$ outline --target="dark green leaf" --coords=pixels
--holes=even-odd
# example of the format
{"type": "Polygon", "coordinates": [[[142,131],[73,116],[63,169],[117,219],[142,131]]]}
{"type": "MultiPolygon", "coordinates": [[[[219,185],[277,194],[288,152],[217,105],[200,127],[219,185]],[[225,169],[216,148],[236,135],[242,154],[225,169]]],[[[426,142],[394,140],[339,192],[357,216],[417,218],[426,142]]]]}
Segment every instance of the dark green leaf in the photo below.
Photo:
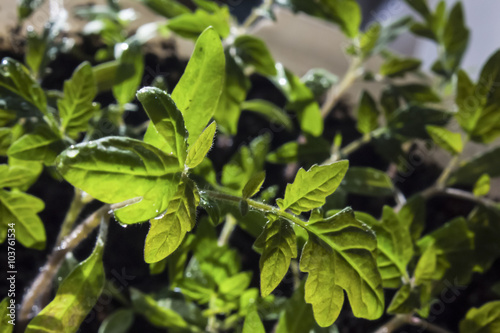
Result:
{"type": "Polygon", "coordinates": [[[252,176],[245,186],[242,191],[242,197],[246,199],[246,198],[250,198],[254,196],[255,194],[259,192],[265,179],[266,175],[265,171],[262,171],[252,176]]]}
{"type": "Polygon", "coordinates": [[[292,296],[287,302],[286,308],[280,315],[280,316],[275,333],[296,333],[309,332],[315,324],[315,323],[311,306],[304,301],[305,294],[304,289],[304,283],[302,283],[295,291],[292,296]]]}
{"type": "Polygon", "coordinates": [[[419,287],[412,288],[412,285],[406,284],[399,289],[393,298],[387,310],[388,314],[405,314],[412,313],[415,309],[419,309],[421,307],[420,298],[419,287]]]}
{"type": "Polygon", "coordinates": [[[306,142],[300,142],[292,141],[284,144],[272,152],[268,154],[266,160],[271,163],[282,164],[286,164],[296,162],[308,162],[312,163],[321,160],[326,160],[330,155],[330,143],[321,137],[316,138],[314,137],[309,137],[306,142]]]}
{"type": "Polygon", "coordinates": [[[85,131],[88,127],[88,122],[97,108],[92,102],[97,92],[97,88],[90,63],[84,62],[75,70],[72,77],[64,83],[64,97],[57,102],[61,124],[61,132],[66,133],[72,137],[76,137],[81,132],[85,131]]]}
{"type": "Polygon", "coordinates": [[[428,18],[431,16],[431,13],[427,5],[427,1],[425,0],[405,0],[411,7],[423,16],[423,18],[427,19],[428,18]]]}
{"type": "Polygon", "coordinates": [[[134,320],[134,316],[133,311],[126,309],[121,309],[108,316],[102,323],[99,329],[98,333],[127,333],[132,325],[134,320]]]}
{"type": "Polygon", "coordinates": [[[424,197],[416,195],[407,200],[399,212],[398,215],[399,220],[409,229],[411,235],[414,242],[419,239],[421,234],[424,229],[426,220],[426,207],[424,197]]]}
{"type": "Polygon", "coordinates": [[[493,301],[486,304],[479,308],[472,308],[467,312],[466,316],[460,323],[460,333],[493,333],[498,332],[500,325],[500,301],[493,301]]]}
{"type": "Polygon", "coordinates": [[[196,209],[199,203],[200,199],[198,192],[194,183],[189,178],[183,178],[179,185],[176,193],[169,203],[165,215],[151,220],[151,227],[147,236],[145,245],[144,256],[146,263],[152,263],[157,262],[167,257],[179,247],[187,232],[191,231],[196,222],[196,209]]]}
{"type": "Polygon", "coordinates": [[[236,38],[234,42],[234,46],[236,54],[242,61],[245,65],[254,67],[253,68],[262,75],[275,76],[277,73],[275,66],[275,62],[265,43],[260,39],[250,35],[241,35],[236,38]]]}
{"type": "Polygon", "coordinates": [[[184,73],[172,94],[172,98],[183,115],[186,128],[189,134],[188,144],[192,145],[203,131],[214,114],[223,88],[224,80],[225,57],[221,42],[219,37],[213,28],[207,28],[200,36],[195,46],[193,53],[184,73]]]}
{"type": "Polygon", "coordinates": [[[20,19],[22,20],[29,17],[31,14],[43,4],[44,0],[20,0],[18,4],[18,14],[20,19]]]}
{"type": "Polygon", "coordinates": [[[31,195],[20,192],[10,192],[0,189],[0,242],[4,241],[7,234],[8,224],[15,223],[15,228],[16,240],[24,246],[30,248],[41,250],[45,248],[45,244],[46,238],[44,226],[37,213],[43,210],[45,205],[43,201],[31,195]]]}
{"type": "MultiPolygon", "coordinates": [[[[121,64],[117,59],[112,61],[106,62],[93,67],[93,73],[96,83],[98,91],[101,92],[111,90],[114,84],[117,83],[117,74],[120,68],[121,64]]],[[[126,79],[132,77],[135,71],[131,71],[126,73],[121,73],[122,80],[124,75],[128,75],[124,78],[126,79]]]]}
{"type": "Polygon", "coordinates": [[[12,333],[15,326],[15,314],[16,308],[15,301],[13,298],[12,300],[7,297],[0,302],[0,333],[12,333]]]}
{"type": "Polygon", "coordinates": [[[26,331],[27,333],[56,332],[73,333],[79,330],[80,325],[94,306],[99,298],[104,287],[105,281],[105,276],[102,258],[104,247],[104,241],[98,240],[97,244],[92,254],[84,261],[77,266],[63,282],[58,290],[54,299],[30,322],[26,331]]]}
{"type": "Polygon", "coordinates": [[[448,121],[451,117],[451,113],[435,109],[413,105],[409,105],[411,106],[395,111],[388,120],[388,127],[396,133],[405,137],[414,138],[428,138],[428,134],[426,130],[426,126],[431,125],[442,126],[446,125],[448,121]]]}
{"type": "Polygon", "coordinates": [[[380,74],[389,77],[395,77],[404,76],[406,73],[411,72],[418,70],[421,65],[421,61],[417,59],[409,58],[402,58],[392,57],[385,62],[380,68],[380,74]]]}
{"type": "Polygon", "coordinates": [[[151,9],[157,13],[167,18],[171,18],[187,13],[191,12],[189,8],[180,3],[175,0],[143,0],[141,1],[151,9]]]}
{"type": "Polygon", "coordinates": [[[354,316],[369,319],[375,319],[380,317],[384,310],[384,298],[381,278],[376,265],[377,242],[374,234],[364,225],[355,219],[353,211],[349,208],[325,220],[316,222],[308,225],[309,239],[304,247],[300,261],[300,270],[309,273],[305,288],[305,301],[312,304],[315,318],[318,324],[323,327],[330,326],[337,319],[344,302],[344,290],[346,291],[354,316]]]}
{"type": "Polygon", "coordinates": [[[306,73],[301,79],[301,80],[313,93],[316,98],[319,98],[331,88],[335,84],[338,82],[338,77],[330,72],[324,69],[318,68],[313,68],[306,73]]]}
{"type": "Polygon", "coordinates": [[[289,222],[284,220],[279,219],[274,221],[269,221],[263,232],[256,241],[256,244],[262,244],[263,248],[260,260],[260,269],[261,273],[260,278],[261,291],[262,297],[266,297],[280,284],[288,270],[290,265],[291,259],[297,257],[297,246],[295,233],[289,222]]]}
{"type": "Polygon", "coordinates": [[[137,97],[144,107],[148,115],[152,122],[148,128],[144,137],[144,142],[148,143],[160,149],[167,154],[177,157],[181,168],[183,167],[186,159],[187,144],[186,142],[188,134],[184,126],[183,116],[170,96],[165,92],[157,88],[148,87],[142,89],[137,93],[137,97]]]}
{"type": "Polygon", "coordinates": [[[382,196],[392,196],[394,193],[394,187],[390,178],[386,173],[372,168],[364,167],[352,167],[347,172],[341,186],[346,192],[355,194],[379,197],[382,196]]]}
{"type": "Polygon", "coordinates": [[[452,174],[448,182],[449,185],[458,184],[469,185],[473,185],[482,174],[489,174],[492,178],[500,176],[500,147],[496,147],[480,153],[468,160],[462,162],[457,169],[452,174]]]}
{"type": "Polygon", "coordinates": [[[420,103],[418,104],[427,103],[432,103],[439,102],[440,100],[439,96],[435,93],[433,89],[429,86],[421,84],[407,84],[405,85],[394,86],[394,88],[398,94],[399,94],[409,103],[420,103]]]}
{"type": "Polygon", "coordinates": [[[298,172],[293,183],[287,185],[284,199],[278,199],[277,204],[283,210],[289,209],[297,214],[322,206],[325,202],[326,197],[333,193],[340,184],[346,173],[349,165],[348,161],[340,161],[329,165],[319,166],[315,165],[307,171],[301,168],[298,172]]]}
{"type": "Polygon", "coordinates": [[[167,155],[153,146],[134,139],[118,137],[109,137],[84,143],[73,146],[62,153],[56,160],[57,169],[65,179],[73,185],[85,191],[95,198],[107,203],[116,203],[135,198],[142,198],[140,202],[132,204],[115,211],[116,217],[123,223],[129,224],[148,220],[157,216],[165,211],[169,202],[174,196],[178,188],[180,167],[177,158],[167,155]]]}
{"type": "Polygon", "coordinates": [[[358,119],[357,126],[358,131],[363,134],[367,134],[378,128],[378,118],[380,113],[378,109],[375,101],[371,95],[367,91],[363,91],[361,99],[359,103],[357,114],[358,119]]]}
{"type": "Polygon", "coordinates": [[[112,88],[113,94],[120,105],[124,105],[134,100],[137,90],[141,84],[144,70],[144,61],[140,43],[122,43],[115,46],[122,52],[119,57],[119,65],[116,72],[115,83],[112,88]]]}
{"type": "Polygon", "coordinates": [[[276,126],[277,125],[281,125],[289,131],[293,130],[293,124],[291,120],[287,114],[282,109],[270,102],[263,100],[257,99],[241,102],[241,109],[243,110],[252,111],[263,116],[276,126]]]}

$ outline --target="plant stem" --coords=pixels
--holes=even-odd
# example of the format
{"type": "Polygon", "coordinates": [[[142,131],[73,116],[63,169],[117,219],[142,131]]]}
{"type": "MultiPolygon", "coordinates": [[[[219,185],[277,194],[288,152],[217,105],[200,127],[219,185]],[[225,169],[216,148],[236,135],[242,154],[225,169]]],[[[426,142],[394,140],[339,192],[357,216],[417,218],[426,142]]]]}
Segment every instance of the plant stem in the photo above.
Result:
{"type": "Polygon", "coordinates": [[[232,215],[228,214],[227,213],[225,222],[221,233],[218,240],[218,245],[221,246],[227,245],[232,234],[236,226],[236,220],[232,215]]]}
{"type": "Polygon", "coordinates": [[[359,57],[355,57],[350,64],[348,69],[341,81],[338,85],[333,86],[327,94],[327,97],[321,108],[321,113],[323,118],[326,118],[331,111],[333,109],[340,99],[362,73],[361,67],[363,60],[359,57]]]}
{"type": "Polygon", "coordinates": [[[450,161],[446,168],[443,171],[436,182],[436,186],[439,188],[444,188],[448,179],[456,165],[458,164],[459,159],[459,155],[455,155],[450,161]]]}
{"type": "Polygon", "coordinates": [[[410,315],[396,315],[396,316],[386,323],[381,327],[374,332],[375,333],[390,333],[403,326],[408,323],[409,317],[410,315]]]}
{"type": "Polygon", "coordinates": [[[102,219],[108,217],[113,210],[123,207],[137,201],[135,200],[130,200],[125,202],[113,205],[105,205],[100,208],[89,216],[80,224],[67,236],[57,243],[49,257],[47,263],[40,269],[40,273],[35,279],[30,287],[27,291],[24,297],[19,314],[19,321],[21,325],[25,324],[30,320],[33,309],[39,297],[50,285],[52,281],[67,253],[72,251],[101,223],[102,219]]]}
{"type": "Polygon", "coordinates": [[[373,139],[378,137],[388,130],[384,127],[375,130],[369,133],[364,134],[363,136],[350,143],[346,146],[338,151],[338,152],[331,155],[329,159],[325,160],[322,164],[330,164],[337,161],[342,158],[346,157],[353,153],[367,144],[373,139]]]}
{"type": "Polygon", "coordinates": [[[435,333],[450,333],[449,331],[428,322],[412,315],[413,314],[407,314],[403,315],[397,315],[373,333],[390,333],[407,324],[418,327],[420,327],[427,331],[435,333]]]}
{"type": "Polygon", "coordinates": [[[469,201],[488,207],[497,208],[497,203],[494,201],[483,197],[479,197],[475,196],[471,193],[463,190],[452,188],[440,188],[436,186],[433,186],[420,193],[426,200],[437,195],[447,195],[456,198],[469,201]]]}
{"type": "MultiPolygon", "coordinates": [[[[214,313],[210,313],[207,324],[206,329],[206,331],[210,333],[214,333],[218,332],[217,327],[217,321],[216,314],[214,313]]],[[[215,303],[217,299],[216,295],[215,294],[211,296],[209,303],[209,310],[213,310],[215,306],[215,303]]]]}
{"type": "Polygon", "coordinates": [[[82,210],[86,203],[82,200],[83,196],[83,192],[80,190],[75,188],[74,196],[69,209],[62,224],[61,229],[57,238],[56,244],[58,244],[69,234],[82,210]]]}
{"type": "Polygon", "coordinates": [[[430,323],[417,317],[413,316],[409,318],[409,322],[408,323],[414,326],[420,327],[430,332],[437,333],[451,333],[451,332],[436,325],[430,323]]]}

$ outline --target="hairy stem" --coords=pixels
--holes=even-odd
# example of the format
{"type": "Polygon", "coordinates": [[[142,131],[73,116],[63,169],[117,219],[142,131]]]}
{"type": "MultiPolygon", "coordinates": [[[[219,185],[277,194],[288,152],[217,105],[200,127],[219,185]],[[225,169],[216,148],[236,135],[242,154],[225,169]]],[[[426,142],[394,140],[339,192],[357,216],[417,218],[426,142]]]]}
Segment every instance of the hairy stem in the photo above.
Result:
{"type": "Polygon", "coordinates": [[[83,200],[83,192],[80,190],[75,188],[74,196],[69,209],[62,224],[61,228],[55,244],[59,244],[71,231],[78,217],[85,205],[85,203],[83,200]]]}
{"type": "Polygon", "coordinates": [[[49,257],[47,263],[40,269],[40,273],[35,279],[30,287],[27,291],[24,297],[19,314],[19,322],[24,325],[31,319],[31,315],[34,311],[35,304],[39,298],[49,287],[60,266],[67,254],[75,249],[96,227],[100,225],[103,218],[107,218],[113,210],[123,207],[136,201],[137,200],[133,200],[113,205],[105,205],[100,208],[89,216],[80,224],[67,236],[57,243],[49,257]]]}
{"type": "Polygon", "coordinates": [[[326,99],[322,106],[321,111],[322,117],[326,118],[331,111],[345,93],[362,74],[362,68],[361,66],[363,62],[362,58],[356,57],[352,61],[347,71],[339,84],[334,86],[328,91],[326,99]]]}

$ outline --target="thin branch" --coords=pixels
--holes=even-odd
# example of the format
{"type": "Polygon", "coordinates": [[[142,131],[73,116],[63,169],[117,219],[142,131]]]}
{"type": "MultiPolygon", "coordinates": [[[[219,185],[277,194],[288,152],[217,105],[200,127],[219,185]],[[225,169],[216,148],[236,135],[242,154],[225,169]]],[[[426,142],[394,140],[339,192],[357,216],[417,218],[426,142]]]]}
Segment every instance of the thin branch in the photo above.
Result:
{"type": "Polygon", "coordinates": [[[427,199],[440,195],[445,195],[459,199],[468,201],[488,207],[494,208],[498,208],[498,203],[490,199],[483,197],[478,197],[467,191],[462,190],[453,188],[445,188],[443,189],[436,186],[433,186],[420,193],[420,195],[427,199]]]}
{"type": "Polygon", "coordinates": [[[394,331],[408,323],[410,315],[396,315],[396,316],[382,326],[373,333],[390,333],[394,331]]]}
{"type": "Polygon", "coordinates": [[[415,326],[420,327],[424,329],[429,332],[436,333],[451,333],[451,332],[447,330],[436,325],[430,323],[424,320],[417,317],[412,316],[409,320],[408,324],[415,326]]]}

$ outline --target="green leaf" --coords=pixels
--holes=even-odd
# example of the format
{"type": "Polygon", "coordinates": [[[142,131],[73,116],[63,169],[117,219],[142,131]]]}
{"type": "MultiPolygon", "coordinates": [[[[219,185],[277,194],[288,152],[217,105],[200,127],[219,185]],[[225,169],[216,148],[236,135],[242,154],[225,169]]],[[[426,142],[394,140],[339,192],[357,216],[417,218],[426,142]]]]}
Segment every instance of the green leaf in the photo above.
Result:
{"type": "Polygon", "coordinates": [[[157,327],[163,328],[186,329],[190,326],[182,317],[182,316],[173,310],[162,306],[154,299],[150,296],[145,294],[134,288],[130,288],[130,295],[134,310],[143,316],[153,325],[157,327]]]}
{"type": "Polygon", "coordinates": [[[384,288],[397,288],[401,285],[402,279],[409,281],[409,276],[407,272],[407,267],[413,256],[413,246],[410,232],[406,224],[402,222],[392,208],[384,205],[382,219],[380,222],[372,218],[366,214],[356,213],[356,218],[370,226],[377,235],[378,252],[377,263],[383,282],[384,288]]]}
{"type": "Polygon", "coordinates": [[[4,242],[7,232],[8,224],[15,223],[15,228],[16,240],[24,246],[28,248],[33,248],[42,251],[45,247],[46,238],[44,226],[37,213],[43,210],[45,205],[43,201],[31,195],[20,192],[10,192],[0,189],[0,242],[4,242]]]}
{"type": "Polygon", "coordinates": [[[249,287],[252,277],[252,272],[242,272],[227,278],[220,283],[219,288],[219,293],[227,300],[233,300],[241,296],[245,290],[249,287]]]}
{"type": "Polygon", "coordinates": [[[363,92],[358,108],[357,115],[358,119],[357,126],[358,131],[363,134],[367,134],[378,128],[378,118],[380,113],[378,109],[375,101],[371,95],[367,91],[363,91],[363,92]]]}
{"type": "MultiPolygon", "coordinates": [[[[98,92],[102,92],[111,90],[114,84],[118,83],[116,79],[121,65],[119,60],[113,60],[94,66],[93,69],[93,73],[97,86],[98,92]]],[[[131,77],[135,73],[132,70],[131,73],[126,73],[128,74],[127,78],[131,77]]],[[[125,73],[122,73],[122,78],[125,73]]]]}
{"type": "Polygon", "coordinates": [[[287,302],[285,310],[281,312],[276,329],[275,333],[296,333],[309,332],[315,324],[313,313],[311,306],[304,301],[305,294],[304,287],[304,283],[301,284],[294,292],[291,298],[287,302]]]}
{"type": "Polygon", "coordinates": [[[259,316],[258,312],[254,309],[255,310],[249,311],[249,312],[245,318],[242,333],[264,333],[266,332],[263,324],[259,316]]]}
{"type": "Polygon", "coordinates": [[[200,36],[195,46],[193,53],[184,73],[172,94],[172,98],[183,115],[186,128],[189,134],[188,142],[191,146],[203,131],[214,114],[224,85],[224,75],[225,61],[223,48],[219,37],[213,28],[207,28],[200,36]]]}
{"type": "Polygon", "coordinates": [[[223,168],[221,183],[228,189],[234,191],[235,195],[240,195],[243,189],[250,179],[256,174],[262,171],[264,166],[266,156],[269,149],[270,141],[270,135],[264,135],[254,139],[248,146],[241,146],[237,153],[233,155],[230,161],[223,168]]]}
{"type": "Polygon", "coordinates": [[[420,104],[427,103],[435,103],[440,102],[440,98],[437,94],[430,86],[421,84],[410,83],[404,85],[394,86],[395,91],[401,95],[408,103],[416,103],[420,104]]]}
{"type": "Polygon", "coordinates": [[[500,237],[500,214],[498,210],[494,208],[486,208],[478,205],[471,213],[468,218],[468,226],[471,231],[474,232],[474,260],[471,261],[474,265],[473,270],[475,272],[483,273],[490,269],[496,259],[500,257],[500,244],[498,240],[500,237]]]}
{"type": "Polygon", "coordinates": [[[141,201],[116,210],[115,215],[121,223],[130,224],[148,220],[157,216],[165,211],[169,202],[174,196],[178,188],[180,167],[177,158],[167,155],[152,145],[134,139],[118,137],[109,137],[98,140],[79,144],[71,147],[59,155],[56,161],[57,169],[68,182],[88,193],[94,198],[107,203],[117,203],[136,198],[141,198],[141,201]]]}
{"type": "Polygon", "coordinates": [[[342,189],[349,193],[378,197],[383,196],[390,196],[394,195],[394,187],[390,178],[386,173],[372,168],[364,167],[353,167],[348,170],[342,183],[342,189]]]}
{"type": "Polygon", "coordinates": [[[500,327],[500,301],[493,301],[486,304],[479,308],[472,308],[467,312],[466,316],[460,323],[460,333],[493,333],[497,332],[500,327]]]}
{"type": "Polygon", "coordinates": [[[407,314],[411,313],[417,309],[421,307],[419,287],[412,288],[411,284],[405,284],[399,289],[393,298],[387,310],[388,314],[407,314]]]}
{"type": "Polygon", "coordinates": [[[309,15],[323,19],[339,25],[342,30],[349,38],[353,38],[357,36],[361,22],[361,11],[359,6],[355,0],[322,0],[311,2],[312,1],[294,0],[278,0],[277,4],[291,8],[295,12],[301,11],[309,15]]]}
{"type": "Polygon", "coordinates": [[[457,81],[455,102],[458,107],[458,111],[455,116],[459,124],[465,131],[470,133],[475,127],[477,122],[480,111],[480,108],[484,101],[482,101],[484,93],[478,90],[475,85],[464,70],[459,70],[457,74],[457,81]],[[477,93],[481,93],[478,97],[477,93]]]}
{"type": "Polygon", "coordinates": [[[431,13],[427,5],[427,1],[425,0],[405,0],[406,3],[419,13],[426,19],[430,17],[431,13]]]}
{"type": "Polygon", "coordinates": [[[0,333],[12,333],[15,326],[15,307],[16,309],[15,300],[10,299],[7,297],[0,302],[0,333]],[[7,308],[11,306],[11,309],[7,308]],[[12,318],[10,316],[12,312],[12,318]]]}
{"type": "Polygon", "coordinates": [[[70,333],[77,332],[81,324],[96,303],[100,296],[104,287],[105,281],[105,274],[102,259],[104,248],[104,241],[98,240],[97,244],[92,254],[84,261],[77,266],[63,282],[59,288],[54,299],[30,322],[26,331],[27,333],[58,332],[70,333]]]}
{"type": "Polygon", "coordinates": [[[157,13],[167,18],[172,18],[184,14],[191,12],[189,8],[180,3],[175,0],[141,0],[144,4],[157,13]]]}
{"type": "Polygon", "coordinates": [[[335,84],[338,82],[338,76],[324,69],[320,68],[313,68],[308,71],[301,79],[301,80],[313,93],[316,98],[320,98],[325,93],[335,84]]]}
{"type": "Polygon", "coordinates": [[[492,178],[500,176],[500,147],[494,147],[486,151],[479,153],[468,160],[461,162],[459,166],[451,175],[448,182],[448,185],[458,184],[467,185],[473,185],[481,175],[486,174],[490,175],[492,178]]]}
{"type": "Polygon", "coordinates": [[[15,188],[19,188],[22,190],[27,190],[36,180],[42,171],[43,167],[40,163],[18,160],[12,159],[12,157],[9,161],[9,165],[6,164],[0,165],[0,188],[4,187],[15,188]]]}
{"type": "Polygon", "coordinates": [[[5,99],[7,99],[7,105],[9,105],[8,99],[20,99],[29,103],[40,111],[42,114],[47,115],[47,103],[45,94],[43,90],[30,74],[27,68],[15,60],[10,58],[4,58],[0,65],[0,91],[5,99]]]}
{"type": "Polygon", "coordinates": [[[175,17],[167,22],[167,27],[174,32],[179,35],[186,38],[195,39],[203,33],[205,29],[212,27],[218,35],[224,38],[228,37],[230,30],[230,15],[228,7],[224,6],[219,8],[216,12],[211,13],[202,9],[198,9],[193,13],[186,13],[175,17]]]}
{"type": "Polygon", "coordinates": [[[26,134],[14,142],[7,151],[8,156],[23,160],[38,161],[45,163],[47,165],[52,165],[57,155],[67,147],[67,143],[58,135],[53,132],[50,128],[44,125],[37,126],[33,132],[26,134]]]}
{"type": "Polygon", "coordinates": [[[333,193],[340,184],[346,173],[348,168],[349,162],[345,160],[328,165],[320,166],[315,165],[306,171],[302,168],[299,170],[293,183],[287,185],[284,199],[278,199],[277,204],[283,210],[289,209],[293,212],[297,214],[322,206],[325,202],[326,197],[333,193]]]}
{"type": "Polygon", "coordinates": [[[262,297],[266,297],[281,283],[289,268],[291,259],[297,257],[297,245],[295,232],[289,222],[281,219],[276,220],[270,220],[267,224],[262,233],[254,244],[262,244],[263,249],[260,261],[260,267],[261,293],[262,297]]]}
{"type": "Polygon", "coordinates": [[[277,88],[280,89],[287,98],[289,102],[287,108],[297,113],[297,115],[302,131],[316,137],[320,136],[323,132],[323,121],[318,103],[316,101],[313,92],[296,76],[284,67],[281,63],[276,63],[277,75],[270,78],[277,88]]]}
{"type": "Polygon", "coordinates": [[[359,50],[363,58],[368,58],[373,52],[373,51],[377,49],[377,45],[379,40],[382,28],[378,21],[369,26],[367,30],[361,35],[359,43],[359,50]]]}
{"type": "Polygon", "coordinates": [[[436,109],[414,105],[410,105],[410,106],[396,110],[393,114],[389,116],[388,122],[388,126],[394,133],[411,138],[428,138],[428,134],[426,130],[426,126],[431,125],[442,126],[446,125],[451,117],[451,113],[436,109]]]}
{"type": "Polygon", "coordinates": [[[241,103],[241,109],[243,110],[252,111],[263,116],[275,125],[280,125],[289,131],[293,130],[293,124],[291,120],[287,114],[280,108],[274,104],[269,102],[265,100],[257,99],[246,101],[241,103]]]}
{"type": "Polygon", "coordinates": [[[262,75],[275,76],[277,73],[275,66],[275,62],[265,43],[260,39],[250,35],[240,35],[235,40],[233,46],[237,55],[245,65],[254,67],[253,68],[262,75]]]}
{"type": "Polygon", "coordinates": [[[141,84],[144,70],[144,61],[140,43],[122,43],[116,45],[116,48],[122,51],[118,59],[119,61],[119,65],[116,72],[115,83],[112,88],[113,95],[121,106],[122,106],[134,100],[137,90],[141,84]]]}
{"type": "Polygon", "coordinates": [[[202,163],[209,151],[212,147],[217,127],[215,120],[205,129],[189,150],[186,161],[186,166],[191,169],[197,166],[202,163]]]}
{"type": "Polygon", "coordinates": [[[301,162],[306,162],[313,163],[319,160],[326,160],[330,155],[330,143],[321,137],[307,137],[306,142],[302,142],[292,141],[284,144],[272,152],[268,154],[266,160],[271,163],[282,164],[286,164],[300,161],[301,162]]]}
{"type": "Polygon", "coordinates": [[[61,132],[66,133],[72,137],[78,136],[79,132],[83,132],[87,129],[89,121],[96,109],[92,102],[97,93],[97,88],[90,63],[84,62],[75,70],[72,77],[64,83],[64,97],[58,100],[57,103],[61,124],[61,132]]]}
{"type": "Polygon", "coordinates": [[[7,155],[7,151],[10,146],[12,143],[13,138],[13,134],[11,129],[7,127],[0,127],[0,156],[5,156],[7,155]]]}
{"type": "Polygon", "coordinates": [[[487,195],[490,191],[491,184],[490,183],[490,176],[487,174],[483,174],[478,180],[475,184],[473,190],[474,195],[479,197],[487,195]]]}
{"type": "Polygon", "coordinates": [[[453,280],[457,280],[461,283],[470,276],[470,272],[474,264],[471,262],[474,245],[474,234],[468,227],[467,222],[462,216],[447,223],[442,227],[420,239],[417,243],[422,254],[414,273],[417,285],[418,284],[428,281],[438,280],[446,276],[453,280]]]}
{"type": "Polygon", "coordinates": [[[308,224],[309,238],[304,247],[300,261],[300,270],[309,273],[305,287],[305,300],[313,306],[314,316],[318,324],[323,327],[330,326],[337,319],[344,302],[344,290],[346,291],[354,316],[373,320],[379,318],[384,310],[384,298],[381,278],[376,265],[377,242],[374,234],[365,226],[355,219],[353,210],[348,208],[327,219],[308,224]]]}
{"type": "Polygon", "coordinates": [[[421,65],[421,60],[416,59],[412,58],[402,58],[392,57],[386,61],[380,68],[380,74],[391,78],[396,77],[404,76],[406,73],[415,71],[419,69],[421,65]]]}
{"type": "Polygon", "coordinates": [[[22,20],[29,17],[32,13],[42,5],[44,1],[42,0],[23,0],[19,1],[17,9],[18,9],[18,14],[20,19],[22,20]]]}
{"type": "Polygon", "coordinates": [[[177,157],[179,162],[179,167],[184,167],[184,163],[186,159],[187,144],[186,141],[188,135],[184,125],[183,116],[176,106],[170,95],[160,89],[151,87],[141,89],[137,94],[137,97],[145,109],[152,122],[148,128],[144,137],[144,142],[148,143],[160,149],[167,154],[177,157]]]}
{"type": "Polygon", "coordinates": [[[151,220],[151,227],[147,236],[145,246],[144,255],[146,263],[152,263],[157,262],[167,257],[179,247],[187,232],[191,231],[196,222],[196,209],[199,203],[200,199],[198,192],[194,183],[189,178],[183,178],[179,185],[176,193],[169,203],[165,215],[151,220]]]}
{"type": "Polygon", "coordinates": [[[265,171],[261,171],[250,178],[250,179],[244,187],[242,191],[242,197],[246,199],[249,198],[253,197],[255,194],[259,192],[264,182],[266,175],[265,171]]]}
{"type": "Polygon", "coordinates": [[[460,133],[455,133],[450,131],[443,127],[428,125],[430,126],[426,126],[426,129],[433,141],[442,148],[454,155],[463,152],[463,144],[462,139],[460,133]]]}
{"type": "Polygon", "coordinates": [[[225,56],[226,60],[225,71],[225,80],[218,106],[215,112],[214,117],[217,122],[224,132],[226,132],[231,135],[235,135],[237,132],[238,123],[241,112],[241,103],[245,101],[248,89],[249,89],[251,84],[249,78],[245,75],[243,71],[235,61],[232,55],[226,49],[225,56]]]}
{"type": "Polygon", "coordinates": [[[132,325],[134,320],[134,316],[133,311],[126,309],[122,309],[116,311],[107,317],[102,323],[99,328],[98,333],[127,333],[132,325]]]}
{"type": "Polygon", "coordinates": [[[420,236],[424,229],[426,220],[426,206],[425,199],[419,195],[415,195],[408,199],[406,203],[403,205],[398,214],[399,219],[405,226],[409,230],[411,235],[414,242],[420,238],[420,236]]]}

